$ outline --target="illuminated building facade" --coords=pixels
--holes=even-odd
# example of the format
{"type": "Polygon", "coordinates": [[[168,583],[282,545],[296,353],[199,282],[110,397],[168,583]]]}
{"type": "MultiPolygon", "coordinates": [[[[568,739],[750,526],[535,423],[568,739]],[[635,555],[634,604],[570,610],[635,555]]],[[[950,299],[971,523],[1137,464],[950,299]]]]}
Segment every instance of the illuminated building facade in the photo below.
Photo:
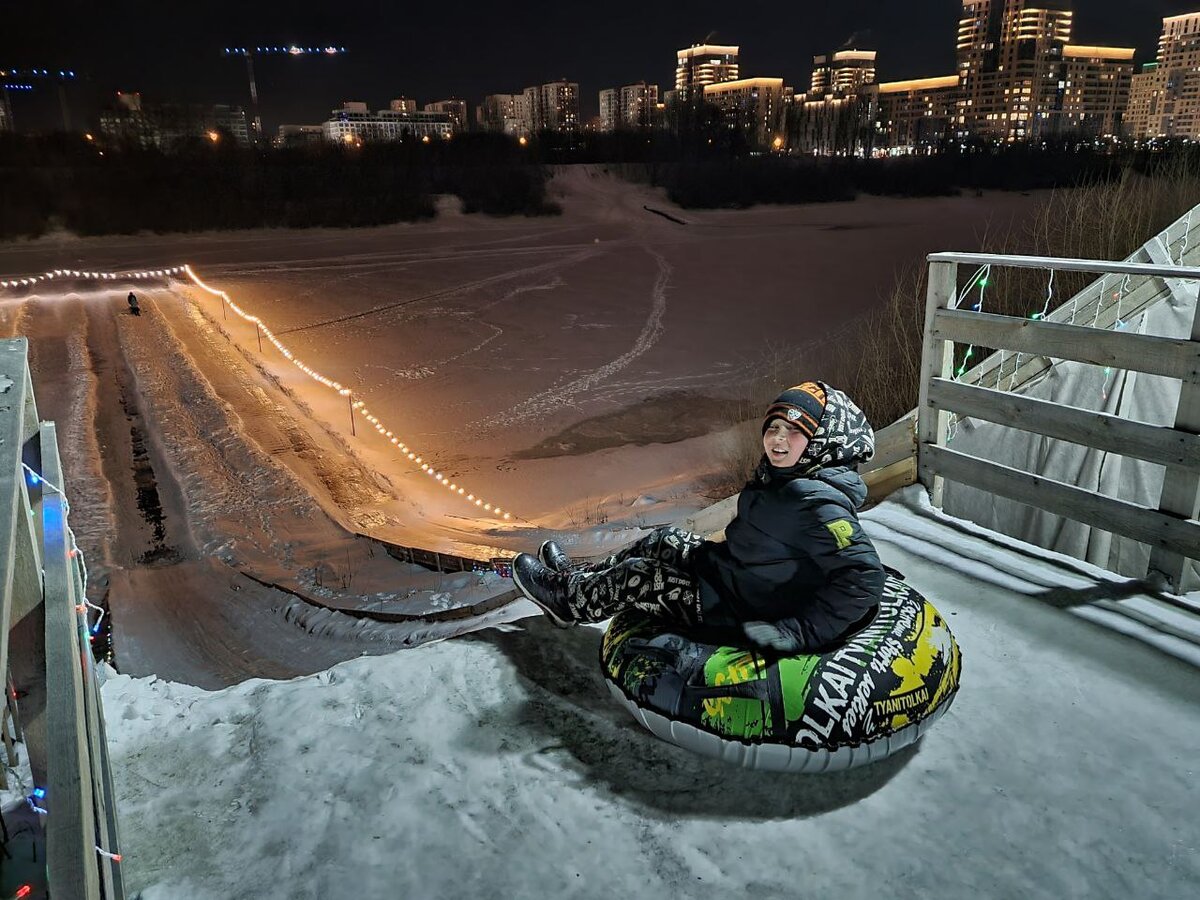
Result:
{"type": "Polygon", "coordinates": [[[1125,119],[1132,136],[1139,139],[1162,137],[1200,140],[1200,12],[1163,18],[1163,30],[1158,47],[1157,62],[1132,77],[1131,95],[1125,119]]]}
{"type": "Polygon", "coordinates": [[[853,155],[868,152],[874,138],[874,116],[877,105],[876,74],[876,50],[844,49],[828,54],[814,56],[809,92],[793,97],[786,112],[787,148],[798,152],[831,155],[853,155]]]}
{"type": "Polygon", "coordinates": [[[813,99],[833,94],[838,95],[854,94],[866,84],[874,83],[876,79],[876,50],[843,49],[833,53],[814,57],[810,88],[808,96],[813,99]]]}
{"type": "Polygon", "coordinates": [[[658,125],[660,121],[659,110],[659,87],[644,81],[620,87],[601,90],[599,96],[600,106],[599,131],[608,132],[618,130],[643,130],[658,125]]]}
{"type": "Polygon", "coordinates": [[[727,127],[743,129],[751,144],[763,147],[773,146],[776,137],[781,137],[783,126],[784,104],[790,99],[791,91],[785,88],[783,78],[764,78],[760,77],[727,81],[706,85],[703,90],[704,101],[718,108],[727,127]]]}
{"type": "Polygon", "coordinates": [[[321,125],[326,141],[353,144],[369,142],[388,142],[434,138],[447,139],[454,133],[454,125],[446,113],[432,112],[406,112],[392,109],[369,112],[363,102],[346,102],[341,109],[333,110],[330,119],[321,125]]]}
{"type": "Polygon", "coordinates": [[[476,111],[476,120],[480,130],[502,133],[518,137],[521,133],[522,117],[519,113],[521,95],[505,94],[486,95],[476,111]]]}
{"type": "Polygon", "coordinates": [[[413,113],[417,112],[417,100],[405,97],[401,97],[392,100],[389,105],[389,109],[396,112],[413,113]]]}
{"type": "Polygon", "coordinates": [[[1124,48],[1066,45],[1063,50],[1065,81],[1060,129],[1063,133],[1097,137],[1118,136],[1122,133],[1122,115],[1128,104],[1134,65],[1135,48],[1124,48]]]}
{"type": "Polygon", "coordinates": [[[561,80],[526,88],[515,105],[518,118],[520,122],[519,130],[520,134],[534,134],[544,131],[551,131],[565,134],[578,132],[580,127],[579,108],[579,83],[561,80]]]}
{"type": "Polygon", "coordinates": [[[953,136],[961,85],[959,75],[880,83],[878,87],[878,127],[882,144],[892,148],[901,148],[910,151],[932,148],[953,136]]]}
{"type": "Polygon", "coordinates": [[[731,45],[696,44],[688,48],[677,51],[675,78],[675,97],[682,101],[703,95],[707,86],[739,80],[739,47],[731,45]]]}
{"type": "Polygon", "coordinates": [[[424,112],[444,113],[449,116],[457,131],[467,130],[468,122],[468,107],[466,101],[455,98],[433,102],[425,104],[424,112]]]}
{"type": "Polygon", "coordinates": [[[957,66],[962,85],[956,105],[955,136],[1007,142],[1034,141],[1058,135],[1117,135],[1133,75],[1132,49],[1071,44],[1073,13],[1067,0],[963,0],[957,39],[957,66]]]}

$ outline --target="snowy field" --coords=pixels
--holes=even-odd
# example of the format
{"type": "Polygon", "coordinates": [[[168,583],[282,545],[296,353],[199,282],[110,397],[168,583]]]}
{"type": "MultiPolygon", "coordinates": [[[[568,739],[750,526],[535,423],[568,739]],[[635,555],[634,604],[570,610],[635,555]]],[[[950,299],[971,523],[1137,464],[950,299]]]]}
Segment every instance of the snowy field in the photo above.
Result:
{"type": "Polygon", "coordinates": [[[980,897],[1179,898],[1191,896],[1200,877],[1195,747],[1200,746],[1200,686],[1194,665],[1172,657],[1195,646],[1146,632],[1138,639],[1118,632],[1139,628],[1127,614],[1154,600],[1124,596],[1123,584],[1098,569],[993,536],[930,511],[916,487],[866,514],[866,526],[885,558],[942,609],[963,648],[963,685],[952,709],[917,746],[873,767],[825,776],[787,776],[750,772],[690,755],[643,732],[609,696],[598,666],[600,627],[558,631],[539,618],[387,656],[358,660],[288,682],[250,681],[216,693],[158,680],[113,676],[104,688],[130,886],[147,900],[224,898],[707,897],[769,896],[941,898],[980,897]]]}
{"type": "MultiPolygon", "coordinates": [[[[834,340],[889,291],[898,272],[936,249],[977,249],[985,234],[1020,229],[1039,199],[1015,194],[911,200],[865,198],[849,203],[727,211],[680,211],[658,192],[619,181],[589,167],[571,167],[555,177],[551,189],[565,207],[562,217],[497,219],[460,215],[449,201],[433,223],[356,231],[260,232],[82,240],[62,237],[0,247],[0,270],[12,273],[80,266],[109,270],[190,262],[202,278],[263,319],[304,362],[344,384],[440,473],[523,521],[574,533],[600,523],[653,526],[704,505],[703,488],[727,466],[720,432],[744,406],[749,377],[774,353],[834,340]],[[646,210],[668,210],[682,225],[646,210]]],[[[268,374],[267,393],[285,392],[322,426],[351,445],[379,487],[334,499],[353,526],[392,541],[469,553],[472,544],[505,547],[500,523],[428,481],[421,469],[362,423],[352,439],[346,399],[315,385],[270,347],[260,356],[254,327],[222,314],[218,299],[177,282],[174,291],[150,293],[151,316],[163,318],[186,357],[198,354],[198,336],[221,328],[232,340],[228,365],[254,364],[268,374]]],[[[151,352],[164,340],[147,335],[151,352]]]]}

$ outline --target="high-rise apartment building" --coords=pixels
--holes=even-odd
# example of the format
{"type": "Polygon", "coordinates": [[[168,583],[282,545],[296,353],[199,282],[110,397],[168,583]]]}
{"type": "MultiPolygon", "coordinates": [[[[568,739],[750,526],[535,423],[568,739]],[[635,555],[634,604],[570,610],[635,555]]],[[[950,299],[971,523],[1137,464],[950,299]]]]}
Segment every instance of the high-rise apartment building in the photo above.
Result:
{"type": "Polygon", "coordinates": [[[476,120],[480,129],[484,131],[498,132],[514,136],[520,136],[523,118],[520,114],[521,95],[505,94],[493,94],[484,97],[482,103],[476,110],[476,120]]]}
{"type": "Polygon", "coordinates": [[[956,105],[955,134],[961,138],[972,137],[1009,142],[1039,140],[1062,134],[1114,135],[1119,132],[1120,112],[1126,102],[1132,70],[1132,51],[1128,48],[1072,45],[1073,14],[1069,0],[963,0],[957,43],[957,63],[962,85],[956,105]]]}
{"type": "Polygon", "coordinates": [[[742,128],[752,144],[763,147],[771,147],[776,137],[781,137],[785,100],[790,99],[790,89],[785,88],[783,78],[764,78],[760,77],[727,81],[706,85],[703,89],[704,101],[720,109],[725,124],[732,128],[742,128]]]}
{"type": "Polygon", "coordinates": [[[853,94],[866,84],[875,82],[877,50],[842,49],[831,54],[815,56],[813,60],[813,70],[808,98],[812,100],[832,94],[841,95],[853,94]]]}
{"type": "Polygon", "coordinates": [[[961,83],[959,75],[880,83],[878,87],[878,130],[882,143],[889,147],[918,151],[939,145],[953,134],[961,83]]]}
{"type": "Polygon", "coordinates": [[[1037,139],[1057,124],[1056,114],[1062,107],[1061,67],[1063,47],[1070,41],[1072,14],[1067,0],[964,0],[958,31],[957,52],[958,72],[962,80],[962,92],[958,102],[957,134],[1009,141],[1037,139]]]}
{"type": "Polygon", "coordinates": [[[1126,122],[1133,137],[1143,139],[1160,137],[1200,140],[1200,12],[1164,18],[1156,64],[1133,76],[1126,122]]]}
{"type": "Polygon", "coordinates": [[[1064,47],[1070,42],[1073,13],[1066,2],[1049,2],[1045,0],[1007,0],[997,88],[1003,92],[1002,108],[1006,114],[994,122],[993,133],[1008,141],[1021,141],[1042,138],[1057,130],[1059,113],[1063,108],[1065,85],[1063,74],[1064,47]]]}
{"type": "Polygon", "coordinates": [[[449,116],[457,131],[467,130],[468,122],[468,107],[465,100],[454,98],[433,102],[425,104],[424,111],[429,112],[445,113],[449,116]]]}
{"type": "Polygon", "coordinates": [[[696,96],[702,96],[706,86],[737,80],[739,76],[739,46],[697,44],[677,52],[675,79],[675,89],[677,98],[685,101],[696,96]]]}
{"type": "Polygon", "coordinates": [[[1097,137],[1119,136],[1122,131],[1122,115],[1128,104],[1134,67],[1133,60],[1135,48],[1124,48],[1066,45],[1063,52],[1064,90],[1060,129],[1063,133],[1097,137]]]}
{"type": "Polygon", "coordinates": [[[599,94],[600,107],[599,130],[603,132],[609,132],[617,130],[642,130],[659,125],[659,86],[642,81],[634,84],[602,90],[599,94]]]}
{"type": "Polygon", "coordinates": [[[599,131],[604,132],[611,132],[616,131],[621,120],[621,88],[609,88],[599,91],[599,131]]]}
{"type": "MultiPolygon", "coordinates": [[[[400,97],[390,101],[389,107],[390,111],[408,113],[413,113],[417,112],[417,100],[405,97],[400,97]]],[[[367,105],[363,104],[364,108],[367,105]]]]}
{"type": "Polygon", "coordinates": [[[579,87],[578,83],[561,80],[526,89],[524,95],[527,105],[525,113],[528,117],[531,132],[550,131],[562,133],[573,133],[579,131],[579,87]]]}

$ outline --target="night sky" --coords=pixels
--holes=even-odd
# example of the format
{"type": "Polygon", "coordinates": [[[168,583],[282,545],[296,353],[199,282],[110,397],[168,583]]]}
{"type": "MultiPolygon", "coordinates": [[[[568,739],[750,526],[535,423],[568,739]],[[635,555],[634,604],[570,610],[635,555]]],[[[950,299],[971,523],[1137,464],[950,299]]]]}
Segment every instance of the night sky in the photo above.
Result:
{"type": "MultiPolygon", "coordinates": [[[[694,2],[649,4],[616,2],[430,3],[366,0],[272,2],[209,0],[185,4],[164,0],[120,0],[104,3],[30,0],[5,4],[0,27],[0,67],[72,68],[81,76],[68,93],[73,125],[93,124],[100,105],[116,90],[140,91],[145,98],[249,105],[244,61],[220,55],[225,45],[344,44],[350,53],[338,58],[275,57],[256,60],[262,117],[268,135],[281,123],[319,123],[345,99],[363,100],[380,109],[394,96],[413,96],[421,103],[457,95],[476,105],[484,94],[517,92],[525,86],[564,77],[580,83],[583,119],[597,113],[599,89],[644,79],[671,87],[675,50],[704,39],[740,45],[742,75],[781,76],[800,91],[807,87],[812,55],[837,48],[857,34],[856,43],[879,50],[879,80],[952,74],[959,0],[851,0],[781,3],[694,2]]],[[[1200,0],[1075,0],[1074,42],[1137,46],[1139,62],[1153,59],[1162,17],[1200,10],[1200,0]]],[[[13,95],[18,128],[52,127],[61,122],[57,90],[47,84],[32,92],[13,95]]]]}

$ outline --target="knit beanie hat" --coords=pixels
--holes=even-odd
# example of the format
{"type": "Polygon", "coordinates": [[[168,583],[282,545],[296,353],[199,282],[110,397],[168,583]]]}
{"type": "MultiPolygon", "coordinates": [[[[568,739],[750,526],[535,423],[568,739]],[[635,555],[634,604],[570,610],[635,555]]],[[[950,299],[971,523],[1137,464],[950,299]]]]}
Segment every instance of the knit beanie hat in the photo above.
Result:
{"type": "Polygon", "coordinates": [[[792,425],[798,428],[811,440],[816,433],[825,410],[827,396],[823,386],[815,382],[806,382],[783,391],[773,402],[766,412],[762,425],[762,431],[764,435],[773,418],[782,418],[792,425]]]}

